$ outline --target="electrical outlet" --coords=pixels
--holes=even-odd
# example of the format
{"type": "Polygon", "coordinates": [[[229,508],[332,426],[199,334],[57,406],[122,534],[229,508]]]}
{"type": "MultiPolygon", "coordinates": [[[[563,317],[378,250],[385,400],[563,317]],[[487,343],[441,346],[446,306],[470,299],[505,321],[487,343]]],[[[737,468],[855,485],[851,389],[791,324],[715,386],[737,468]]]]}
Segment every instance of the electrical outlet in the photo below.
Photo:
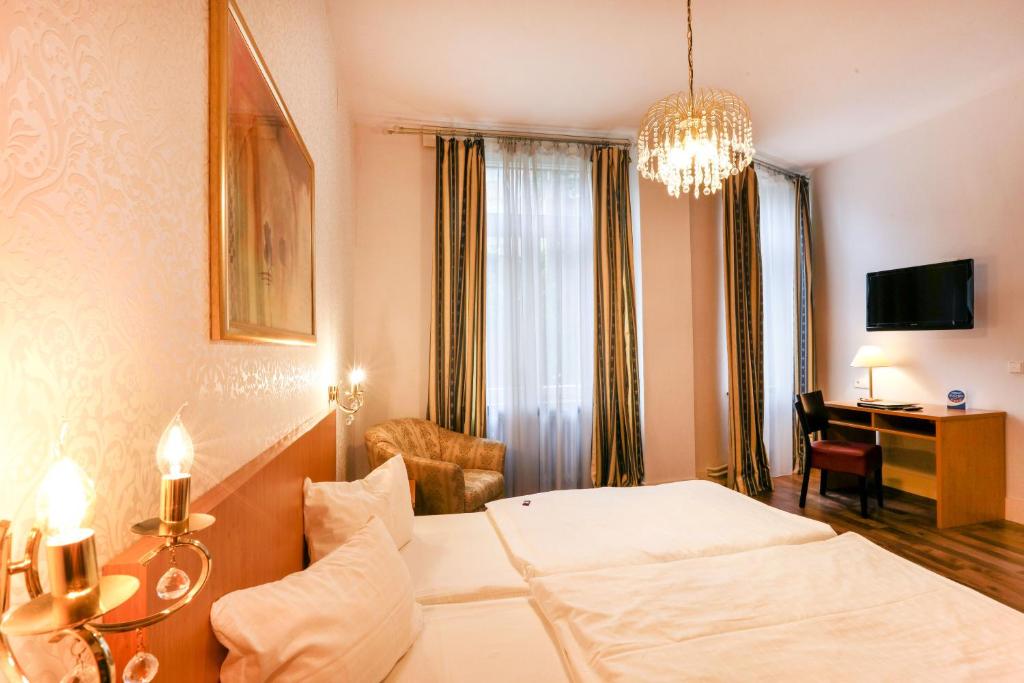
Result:
{"type": "Polygon", "coordinates": [[[1018,360],[1012,360],[1008,362],[1008,372],[1011,374],[1024,374],[1024,361],[1018,360]]]}
{"type": "Polygon", "coordinates": [[[869,383],[867,378],[863,377],[856,379],[854,383],[854,387],[858,389],[862,389],[866,390],[869,389],[869,383]]]}

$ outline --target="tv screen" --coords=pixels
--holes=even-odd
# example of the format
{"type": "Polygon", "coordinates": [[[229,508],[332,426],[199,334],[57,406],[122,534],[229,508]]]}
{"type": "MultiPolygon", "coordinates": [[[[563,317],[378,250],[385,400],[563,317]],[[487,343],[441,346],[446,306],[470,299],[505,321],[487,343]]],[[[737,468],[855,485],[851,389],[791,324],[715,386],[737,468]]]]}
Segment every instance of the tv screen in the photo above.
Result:
{"type": "Polygon", "coordinates": [[[974,327],[974,313],[973,258],[957,261],[869,273],[867,277],[867,331],[902,330],[970,329],[974,327]]]}

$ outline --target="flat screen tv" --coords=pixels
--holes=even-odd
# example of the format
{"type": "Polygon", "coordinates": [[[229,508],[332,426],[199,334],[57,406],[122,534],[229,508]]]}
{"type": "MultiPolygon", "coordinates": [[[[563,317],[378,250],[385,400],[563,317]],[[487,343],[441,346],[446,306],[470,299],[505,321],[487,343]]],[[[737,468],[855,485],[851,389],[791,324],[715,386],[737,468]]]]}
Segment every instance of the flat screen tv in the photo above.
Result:
{"type": "Polygon", "coordinates": [[[974,259],[965,259],[956,261],[868,273],[867,278],[867,331],[904,330],[972,329],[974,325],[974,259]]]}

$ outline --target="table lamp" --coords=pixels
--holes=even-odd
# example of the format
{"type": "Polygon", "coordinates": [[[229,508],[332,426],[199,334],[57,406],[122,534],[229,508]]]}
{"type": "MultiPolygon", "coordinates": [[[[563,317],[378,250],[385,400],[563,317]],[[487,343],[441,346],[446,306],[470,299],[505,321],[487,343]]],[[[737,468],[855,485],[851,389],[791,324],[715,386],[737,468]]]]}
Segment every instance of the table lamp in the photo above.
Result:
{"type": "Polygon", "coordinates": [[[873,385],[873,369],[879,367],[886,367],[891,365],[890,361],[883,351],[879,347],[871,345],[864,345],[859,348],[850,364],[851,367],[864,368],[868,368],[869,384],[869,393],[868,397],[859,399],[863,401],[880,401],[874,396],[873,385]]]}

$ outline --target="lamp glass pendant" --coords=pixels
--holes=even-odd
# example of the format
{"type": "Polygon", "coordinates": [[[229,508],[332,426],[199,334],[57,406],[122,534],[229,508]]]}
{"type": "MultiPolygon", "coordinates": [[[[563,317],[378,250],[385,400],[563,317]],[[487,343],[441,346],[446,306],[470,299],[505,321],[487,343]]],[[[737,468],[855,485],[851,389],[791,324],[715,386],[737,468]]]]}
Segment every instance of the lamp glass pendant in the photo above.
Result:
{"type": "Polygon", "coordinates": [[[717,193],[725,179],[738,173],[751,163],[754,153],[752,127],[748,107],[741,98],[728,91],[717,89],[701,89],[695,92],[693,82],[692,0],[687,0],[687,33],[689,90],[668,95],[651,105],[642,120],[638,136],[638,166],[643,177],[663,183],[673,197],[692,192],[695,197],[717,193]]]}

